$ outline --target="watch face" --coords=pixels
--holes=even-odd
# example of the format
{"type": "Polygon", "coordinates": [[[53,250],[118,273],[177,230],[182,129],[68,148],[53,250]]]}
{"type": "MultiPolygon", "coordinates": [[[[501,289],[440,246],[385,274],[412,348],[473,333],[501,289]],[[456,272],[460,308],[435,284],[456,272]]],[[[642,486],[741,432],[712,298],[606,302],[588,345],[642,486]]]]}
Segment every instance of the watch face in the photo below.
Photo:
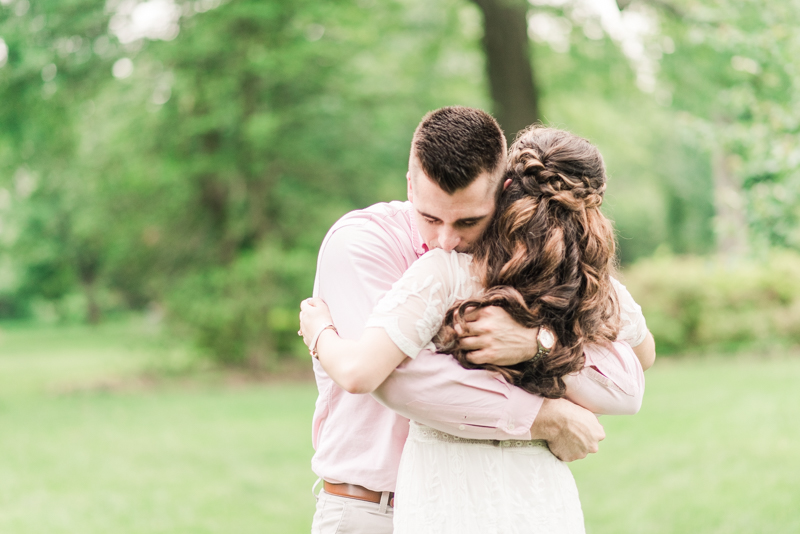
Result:
{"type": "Polygon", "coordinates": [[[547,350],[552,349],[555,343],[555,339],[553,333],[545,327],[541,327],[538,335],[538,339],[542,346],[547,350]]]}

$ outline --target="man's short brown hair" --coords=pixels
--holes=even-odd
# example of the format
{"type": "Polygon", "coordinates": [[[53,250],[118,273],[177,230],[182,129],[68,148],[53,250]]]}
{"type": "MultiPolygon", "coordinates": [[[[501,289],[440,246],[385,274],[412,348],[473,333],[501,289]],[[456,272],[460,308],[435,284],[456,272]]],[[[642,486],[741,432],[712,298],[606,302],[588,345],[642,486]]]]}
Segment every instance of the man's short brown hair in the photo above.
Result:
{"type": "Polygon", "coordinates": [[[469,186],[483,172],[492,173],[503,163],[506,143],[502,130],[496,120],[486,112],[476,109],[458,106],[440,108],[428,113],[416,129],[412,143],[413,152],[418,159],[425,174],[447,193],[452,194],[469,186]]]}

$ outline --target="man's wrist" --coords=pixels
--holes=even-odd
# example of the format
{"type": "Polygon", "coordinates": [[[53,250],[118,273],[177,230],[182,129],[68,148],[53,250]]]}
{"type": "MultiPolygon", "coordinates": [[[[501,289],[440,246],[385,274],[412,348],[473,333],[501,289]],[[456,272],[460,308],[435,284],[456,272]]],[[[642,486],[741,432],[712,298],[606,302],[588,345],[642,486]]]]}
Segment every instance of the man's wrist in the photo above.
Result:
{"type": "Polygon", "coordinates": [[[548,441],[554,438],[558,431],[559,424],[557,418],[559,413],[558,405],[563,399],[549,399],[545,398],[539,411],[531,427],[531,439],[548,441]]]}
{"type": "Polygon", "coordinates": [[[526,354],[526,357],[524,361],[529,361],[533,359],[537,356],[539,349],[538,337],[539,333],[540,327],[536,326],[528,329],[530,340],[529,348],[526,354]]]}

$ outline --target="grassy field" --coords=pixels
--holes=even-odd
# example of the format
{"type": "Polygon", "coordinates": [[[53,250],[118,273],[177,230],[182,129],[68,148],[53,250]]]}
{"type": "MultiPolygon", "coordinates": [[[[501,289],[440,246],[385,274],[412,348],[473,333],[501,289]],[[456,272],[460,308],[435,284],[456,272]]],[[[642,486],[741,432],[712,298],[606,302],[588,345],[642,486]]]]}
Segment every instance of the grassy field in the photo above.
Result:
{"type": "Polygon", "coordinates": [[[136,376],[155,366],[154,355],[163,355],[163,347],[133,325],[114,325],[93,331],[83,328],[49,329],[5,328],[0,335],[0,534],[57,533],[85,534],[96,533],[281,533],[308,532],[313,511],[310,433],[310,422],[316,390],[313,384],[279,385],[236,383],[204,374],[189,380],[181,376],[157,383],[136,376]]]}
{"type": "MultiPolygon", "coordinates": [[[[143,371],[157,369],[170,352],[138,323],[91,329],[81,327],[63,328],[0,327],[0,533],[102,533],[308,533],[313,508],[310,433],[315,387],[308,383],[244,383],[206,374],[160,380],[142,379],[143,371]]],[[[797,456],[800,358],[786,357],[766,359],[740,358],[660,361],[648,374],[648,388],[642,413],[635,417],[603,418],[608,436],[599,454],[572,466],[582,494],[588,533],[800,533],[800,460],[797,456]]]]}
{"type": "Polygon", "coordinates": [[[647,374],[647,388],[642,410],[634,417],[606,417],[602,419],[607,433],[599,454],[571,466],[581,493],[588,533],[592,534],[635,533],[659,534],[676,533],[800,533],[800,457],[797,445],[800,440],[800,386],[800,358],[784,357],[758,360],[754,358],[706,358],[699,360],[660,360],[647,374]]]}

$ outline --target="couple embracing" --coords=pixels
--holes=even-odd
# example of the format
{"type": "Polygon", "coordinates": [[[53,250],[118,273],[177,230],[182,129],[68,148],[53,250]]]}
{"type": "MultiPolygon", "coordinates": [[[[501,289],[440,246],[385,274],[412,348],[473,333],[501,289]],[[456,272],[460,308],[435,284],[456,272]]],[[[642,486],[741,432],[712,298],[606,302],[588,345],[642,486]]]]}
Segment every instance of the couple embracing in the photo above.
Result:
{"type": "Polygon", "coordinates": [[[583,518],[575,482],[565,463],[595,452],[605,433],[594,414],[633,414],[639,410],[644,389],[643,370],[652,364],[656,353],[641,310],[624,287],[611,277],[615,261],[613,227],[600,211],[606,180],[602,156],[590,142],[563,131],[534,126],[520,133],[507,154],[503,132],[492,117],[476,108],[448,107],[427,114],[413,135],[407,178],[408,202],[383,203],[347,214],[330,229],[320,249],[313,299],[301,303],[301,334],[312,353],[319,394],[313,420],[313,469],[322,482],[312,533],[478,534],[491,533],[584,533],[583,518]]]}

